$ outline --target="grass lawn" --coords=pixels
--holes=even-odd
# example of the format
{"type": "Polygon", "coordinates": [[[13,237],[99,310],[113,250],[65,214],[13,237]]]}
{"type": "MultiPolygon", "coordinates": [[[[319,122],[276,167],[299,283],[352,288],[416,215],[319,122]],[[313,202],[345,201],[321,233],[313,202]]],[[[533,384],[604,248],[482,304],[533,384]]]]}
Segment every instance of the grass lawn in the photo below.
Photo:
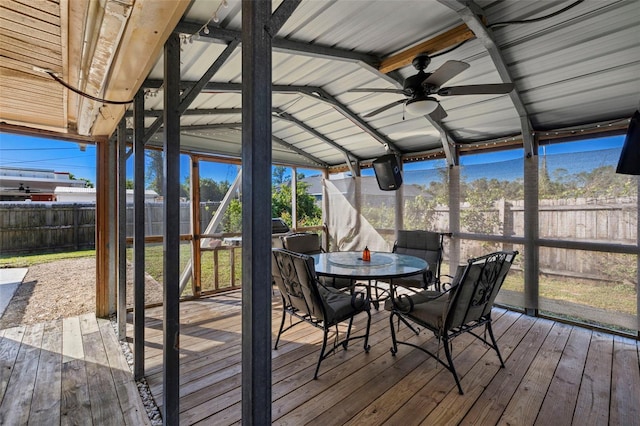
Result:
{"type": "Polygon", "coordinates": [[[21,268],[28,267],[39,264],[68,259],[91,257],[95,257],[96,253],[95,250],[85,250],[81,251],[44,254],[35,254],[15,256],[16,255],[0,255],[0,268],[21,268]]]}
{"type": "MultiPolygon", "coordinates": [[[[566,301],[607,310],[636,315],[636,290],[632,284],[598,282],[591,280],[580,280],[572,278],[564,278],[545,276],[540,276],[539,288],[540,292],[540,297],[549,299],[566,301]]],[[[524,283],[521,274],[511,274],[506,278],[503,288],[508,290],[524,292],[524,283]]]]}
{"type": "MultiPolygon", "coordinates": [[[[164,266],[163,255],[163,245],[160,243],[156,244],[147,244],[145,247],[145,269],[147,273],[160,283],[163,283],[164,266]]],[[[201,281],[202,291],[209,291],[214,290],[214,272],[213,251],[202,252],[201,261],[201,281]]],[[[218,280],[220,288],[231,287],[230,251],[221,249],[218,253],[218,280]]],[[[180,271],[184,271],[191,260],[191,251],[189,242],[183,242],[180,246],[180,271]]],[[[235,269],[234,273],[236,286],[241,285],[241,248],[235,248],[234,263],[235,269]]],[[[192,281],[190,280],[184,291],[183,296],[192,295],[192,281]]],[[[133,248],[127,248],[127,258],[131,263],[133,260],[133,248]]]]}

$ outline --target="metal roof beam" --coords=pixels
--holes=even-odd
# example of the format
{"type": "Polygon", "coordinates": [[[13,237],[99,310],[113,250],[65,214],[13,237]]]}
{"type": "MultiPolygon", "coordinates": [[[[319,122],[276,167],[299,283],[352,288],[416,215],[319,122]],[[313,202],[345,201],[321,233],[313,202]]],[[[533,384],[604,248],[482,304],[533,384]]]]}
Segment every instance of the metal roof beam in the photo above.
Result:
{"type": "Polygon", "coordinates": [[[296,118],[290,114],[277,108],[273,108],[274,117],[293,123],[304,130],[309,133],[343,153],[347,160],[347,162],[351,162],[351,157],[361,161],[361,158],[354,154],[337,143],[301,121],[296,118]]]}
{"type": "MultiPolygon", "coordinates": [[[[403,153],[392,141],[372,127],[358,116],[351,111],[343,104],[338,101],[323,89],[319,87],[309,86],[296,86],[272,85],[272,91],[278,93],[299,93],[317,100],[322,101],[330,105],[337,111],[379,142],[394,152],[403,153]]],[[[203,87],[203,91],[220,92],[241,92],[241,84],[235,83],[222,83],[210,82],[203,87]]],[[[145,88],[158,88],[162,84],[161,80],[146,80],[144,84],[145,88]]],[[[183,82],[185,89],[194,83],[191,82],[183,82]]]]}
{"type": "Polygon", "coordinates": [[[314,99],[322,101],[330,105],[341,114],[388,149],[401,154],[403,152],[389,139],[380,133],[332,96],[323,89],[318,87],[304,86],[274,86],[272,90],[283,93],[294,92],[303,94],[314,99]]]}
{"type": "Polygon", "coordinates": [[[428,115],[424,116],[429,122],[439,133],[443,148],[444,153],[446,158],[447,165],[451,167],[459,164],[459,157],[456,151],[452,149],[453,142],[447,130],[443,127],[441,123],[437,122],[428,115]]]}
{"type": "MultiPolygon", "coordinates": [[[[364,63],[377,69],[381,61],[377,56],[367,54],[355,51],[340,49],[334,47],[318,45],[275,37],[272,41],[272,50],[277,51],[327,59],[338,60],[356,63],[364,63]]],[[[176,27],[174,31],[183,34],[199,34],[199,40],[213,42],[223,42],[228,43],[234,40],[239,40],[242,32],[215,27],[209,27],[209,34],[199,33],[202,27],[202,24],[181,21],[176,27]]]]}
{"type": "Polygon", "coordinates": [[[301,0],[284,0],[272,14],[268,24],[265,29],[272,39],[274,38],[301,2],[301,0]]]}
{"type": "MultiPolygon", "coordinates": [[[[204,108],[200,109],[188,109],[182,113],[182,116],[212,115],[224,115],[235,114],[239,115],[243,112],[240,108],[204,108]]],[[[163,115],[163,110],[145,110],[144,115],[147,117],[159,117],[163,115]]],[[[133,117],[133,111],[127,111],[124,117],[133,117]]]]}
{"type": "MultiPolygon", "coordinates": [[[[508,68],[499,48],[493,37],[492,31],[485,26],[479,15],[484,15],[484,11],[471,0],[437,0],[442,4],[455,11],[483,44],[488,52],[503,82],[508,83],[512,83],[513,81],[508,68]]],[[[534,132],[526,108],[516,87],[509,94],[513,104],[519,116],[520,120],[524,149],[527,157],[535,154],[534,132]]]]}
{"type": "MultiPolygon", "coordinates": [[[[200,93],[205,86],[213,76],[222,66],[236,49],[241,42],[238,40],[234,40],[228,44],[225,50],[220,54],[209,68],[199,80],[194,84],[189,86],[186,91],[182,94],[178,109],[178,115],[180,115],[187,110],[190,105],[200,93]]],[[[145,134],[144,143],[146,143],[161,126],[163,122],[163,117],[158,117],[150,127],[148,132],[145,134]]]]}
{"type": "MultiPolygon", "coordinates": [[[[236,123],[225,123],[205,124],[199,125],[181,126],[180,131],[181,132],[208,130],[219,129],[236,129],[241,130],[242,122],[236,123]]],[[[329,164],[314,156],[275,136],[272,136],[272,140],[278,144],[306,158],[320,167],[325,168],[331,167],[329,164]]],[[[132,140],[133,131],[131,129],[127,129],[127,140],[130,141],[132,140]]]]}
{"type": "Polygon", "coordinates": [[[327,168],[330,166],[323,161],[312,155],[277,137],[272,135],[272,140],[282,146],[293,151],[315,163],[323,168],[327,168]]]}

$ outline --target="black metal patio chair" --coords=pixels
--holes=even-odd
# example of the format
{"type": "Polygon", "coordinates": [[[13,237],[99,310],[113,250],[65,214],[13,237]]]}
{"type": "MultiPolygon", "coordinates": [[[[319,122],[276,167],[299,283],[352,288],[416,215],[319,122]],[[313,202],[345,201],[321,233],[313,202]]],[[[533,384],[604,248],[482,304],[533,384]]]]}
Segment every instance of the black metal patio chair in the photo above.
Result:
{"type": "Polygon", "coordinates": [[[349,342],[355,339],[364,339],[364,351],[369,352],[368,342],[371,320],[369,308],[369,301],[363,293],[355,292],[348,294],[323,285],[318,281],[315,272],[313,259],[306,255],[282,249],[273,248],[273,253],[278,270],[274,274],[275,281],[280,291],[282,297],[283,313],[281,325],[273,349],[277,349],[280,338],[283,333],[295,326],[302,323],[307,323],[323,330],[323,341],[313,379],[317,378],[321,362],[341,345],[346,350],[349,342]],[[368,315],[365,332],[356,336],[350,336],[354,317],[363,312],[368,315]],[[327,343],[329,331],[335,326],[336,339],[332,348],[327,351],[327,343]],[[338,325],[348,320],[348,327],[342,340],[338,339],[339,334],[338,325]],[[287,314],[300,320],[284,328],[287,314]]]}
{"type": "Polygon", "coordinates": [[[395,284],[411,288],[426,289],[432,285],[436,291],[441,291],[441,267],[443,256],[443,245],[444,237],[450,234],[422,230],[399,230],[397,238],[392,251],[395,253],[406,254],[422,258],[429,264],[428,270],[421,274],[394,280],[395,284]]]}
{"type": "MultiPolygon", "coordinates": [[[[297,233],[281,236],[281,240],[284,248],[293,252],[310,255],[324,252],[321,245],[320,234],[309,232],[297,233]]],[[[337,278],[319,277],[320,281],[326,286],[342,290],[348,290],[353,291],[355,285],[354,281],[344,278],[337,278]]]]}
{"type": "Polygon", "coordinates": [[[495,299],[518,252],[510,252],[496,252],[477,258],[469,259],[465,267],[459,267],[451,287],[443,292],[425,290],[417,293],[403,293],[393,280],[391,287],[392,296],[385,304],[385,308],[391,312],[390,325],[392,340],[391,354],[395,356],[398,350],[398,344],[403,344],[419,349],[435,359],[452,373],[460,394],[464,394],[454,365],[450,345],[455,337],[468,332],[495,350],[504,369],[504,364],[491,327],[491,311],[495,299]],[[398,341],[394,327],[394,316],[418,334],[414,324],[432,331],[438,339],[443,341],[446,361],[423,347],[407,341],[398,341]],[[474,332],[474,329],[484,326],[490,340],[474,332]]]}

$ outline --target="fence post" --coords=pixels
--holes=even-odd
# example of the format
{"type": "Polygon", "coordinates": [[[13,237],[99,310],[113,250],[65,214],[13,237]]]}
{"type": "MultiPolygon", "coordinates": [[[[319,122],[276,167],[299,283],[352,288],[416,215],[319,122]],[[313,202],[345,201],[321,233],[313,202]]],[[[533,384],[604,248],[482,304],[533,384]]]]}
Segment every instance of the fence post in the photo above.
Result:
{"type": "Polygon", "coordinates": [[[73,203],[73,220],[74,238],[74,242],[73,246],[76,251],[79,250],[80,245],[79,238],[79,207],[77,203],[73,203]]]}

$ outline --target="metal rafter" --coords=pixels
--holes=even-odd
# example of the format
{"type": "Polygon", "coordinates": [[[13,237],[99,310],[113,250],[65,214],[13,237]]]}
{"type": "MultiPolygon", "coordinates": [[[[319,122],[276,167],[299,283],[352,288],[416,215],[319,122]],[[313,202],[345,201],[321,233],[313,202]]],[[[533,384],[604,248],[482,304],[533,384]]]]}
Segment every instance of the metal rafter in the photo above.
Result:
{"type": "Polygon", "coordinates": [[[299,148],[298,148],[282,139],[272,135],[272,141],[277,143],[282,146],[293,151],[315,163],[319,166],[323,168],[328,168],[329,166],[328,164],[312,155],[299,148]]]}
{"type": "MultiPolygon", "coordinates": [[[[338,60],[354,63],[365,63],[377,69],[381,61],[379,57],[359,52],[335,48],[330,46],[326,46],[311,44],[304,42],[299,42],[282,38],[274,37],[272,41],[272,50],[282,52],[296,54],[327,59],[338,60]]],[[[242,32],[233,30],[209,26],[209,34],[199,33],[200,41],[219,42],[228,43],[235,40],[240,40],[242,32]]],[[[176,27],[174,31],[183,34],[196,34],[202,28],[202,24],[182,21],[176,27]]]]}
{"type": "MultiPolygon", "coordinates": [[[[190,105],[200,93],[203,88],[228,59],[241,42],[238,40],[234,40],[229,43],[224,51],[220,54],[209,68],[199,80],[194,84],[189,86],[182,96],[178,108],[178,115],[180,115],[187,110],[190,105]]],[[[163,122],[163,117],[158,117],[150,127],[148,132],[145,135],[145,144],[161,126],[163,122]]]]}
{"type": "Polygon", "coordinates": [[[271,36],[273,44],[273,39],[277,34],[301,2],[301,0],[284,0],[277,8],[273,13],[268,23],[265,27],[265,31],[271,36]]]}
{"type": "Polygon", "coordinates": [[[352,157],[358,160],[362,160],[363,159],[343,147],[331,139],[327,137],[290,114],[277,108],[273,109],[275,119],[277,118],[293,123],[307,132],[320,139],[338,150],[343,153],[349,164],[352,157]]]}
{"type": "MultiPolygon", "coordinates": [[[[487,50],[503,82],[510,83],[513,81],[501,52],[493,37],[492,31],[486,27],[479,16],[484,15],[484,11],[471,0],[438,0],[439,2],[455,11],[483,44],[487,50]]],[[[535,146],[532,126],[526,108],[516,87],[509,94],[513,104],[520,118],[524,149],[527,156],[535,155],[535,146]]]]}
{"type": "MultiPolygon", "coordinates": [[[[240,115],[243,111],[239,108],[204,108],[200,109],[188,109],[181,114],[183,116],[211,115],[230,115],[235,114],[240,115]]],[[[160,117],[164,114],[162,110],[145,110],[144,115],[147,117],[160,117]]],[[[125,117],[133,117],[133,111],[127,111],[125,117]]]]}
{"type": "Polygon", "coordinates": [[[383,135],[354,113],[344,105],[323,89],[319,87],[303,86],[281,86],[275,85],[272,90],[281,93],[299,93],[317,100],[319,100],[333,107],[338,112],[351,121],[362,130],[368,134],[388,149],[398,153],[403,153],[390,139],[383,135]]]}
{"type": "MultiPolygon", "coordinates": [[[[275,93],[299,93],[330,105],[345,117],[351,121],[376,140],[394,152],[403,153],[392,141],[371,126],[320,87],[308,86],[303,86],[273,85],[271,90],[275,93]]],[[[241,89],[241,84],[235,83],[223,83],[209,82],[203,89],[203,91],[220,92],[234,92],[239,93],[241,89]]],[[[160,80],[146,80],[144,84],[145,88],[158,88],[162,84],[160,80]]],[[[194,83],[191,82],[183,82],[185,89],[194,83]]]]}

